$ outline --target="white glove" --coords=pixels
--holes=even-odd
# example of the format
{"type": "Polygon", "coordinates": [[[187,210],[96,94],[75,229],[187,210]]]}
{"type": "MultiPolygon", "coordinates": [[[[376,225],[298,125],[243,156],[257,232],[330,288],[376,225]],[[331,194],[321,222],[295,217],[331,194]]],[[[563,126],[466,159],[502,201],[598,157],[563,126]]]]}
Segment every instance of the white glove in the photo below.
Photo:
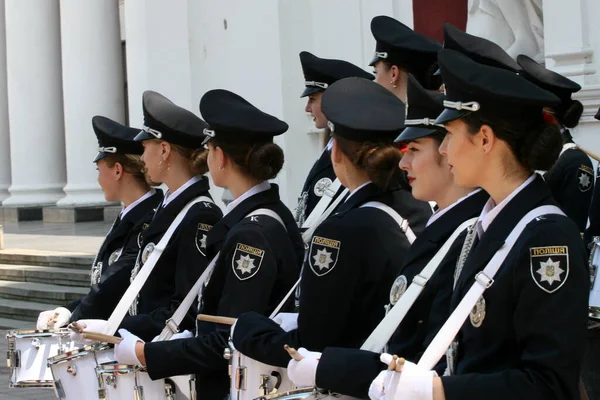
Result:
{"type": "Polygon", "coordinates": [[[278,324],[279,324],[282,329],[287,332],[294,330],[298,328],[298,313],[278,313],[272,320],[278,324]]]}
{"type": "MultiPolygon", "coordinates": [[[[182,339],[190,338],[194,337],[192,333],[188,330],[185,330],[185,331],[173,334],[169,340],[182,339]]],[[[161,335],[157,335],[157,336],[153,338],[152,342],[154,342],[158,341],[158,337],[161,335]]]]}
{"type": "MultiPolygon", "coordinates": [[[[84,320],[79,320],[74,323],[78,325],[83,331],[90,332],[102,333],[105,326],[107,322],[106,320],[92,319],[82,319],[84,320]]],[[[96,342],[95,341],[83,338],[83,334],[77,331],[72,330],[69,334],[71,340],[77,343],[80,343],[88,345],[96,342]]]]}
{"type": "Polygon", "coordinates": [[[316,374],[319,360],[321,356],[321,352],[311,352],[304,348],[299,348],[298,352],[303,358],[300,362],[292,358],[288,364],[287,371],[289,379],[298,387],[316,387],[316,374]]]}
{"type": "Polygon", "coordinates": [[[436,372],[422,368],[411,362],[406,361],[403,368],[399,381],[388,394],[388,400],[394,400],[411,399],[418,400],[433,400],[433,378],[437,376],[436,372]]]}
{"type": "MultiPolygon", "coordinates": [[[[384,400],[386,397],[386,388],[390,385],[392,380],[397,373],[388,369],[381,371],[375,379],[371,384],[369,388],[368,394],[371,400],[384,400]]],[[[380,354],[380,359],[384,364],[389,365],[393,359],[392,355],[386,353],[380,354]]]]}
{"type": "Polygon", "coordinates": [[[47,310],[49,311],[44,311],[40,313],[37,320],[36,329],[40,330],[49,329],[50,329],[50,325],[51,321],[54,317],[55,313],[55,310],[47,310]]]}
{"type": "Polygon", "coordinates": [[[141,362],[137,358],[135,349],[138,342],[145,343],[138,337],[125,329],[119,329],[118,333],[120,334],[123,340],[119,344],[115,345],[114,349],[114,353],[115,359],[119,364],[130,365],[141,365],[141,362]]]}
{"type": "Polygon", "coordinates": [[[64,307],[59,307],[55,309],[42,312],[39,314],[37,322],[37,329],[57,329],[65,326],[69,323],[71,316],[71,311],[64,307]]]}

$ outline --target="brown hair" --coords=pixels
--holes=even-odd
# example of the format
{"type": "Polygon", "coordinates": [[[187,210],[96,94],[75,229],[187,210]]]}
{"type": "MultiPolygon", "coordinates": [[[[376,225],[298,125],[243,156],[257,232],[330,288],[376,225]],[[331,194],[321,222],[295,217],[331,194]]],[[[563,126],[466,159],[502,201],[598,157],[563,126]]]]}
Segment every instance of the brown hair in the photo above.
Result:
{"type": "Polygon", "coordinates": [[[205,174],[208,170],[207,158],[208,152],[205,148],[199,148],[193,149],[170,143],[172,149],[178,153],[183,157],[189,161],[189,165],[191,170],[194,175],[201,175],[205,174]]]}
{"type": "Polygon", "coordinates": [[[480,113],[472,113],[461,119],[467,124],[469,133],[476,134],[483,125],[488,125],[493,129],[495,136],[507,143],[516,159],[529,173],[538,170],[548,171],[553,166],[559,155],[562,148],[562,138],[557,124],[545,122],[542,112],[540,112],[539,119],[534,121],[518,121],[513,118],[502,118],[496,117],[492,119],[486,117],[480,113]]]}
{"type": "Polygon", "coordinates": [[[399,167],[399,162],[402,155],[401,151],[391,142],[357,142],[339,136],[334,133],[334,137],[340,149],[357,168],[365,170],[371,181],[382,190],[387,190],[393,185],[397,184],[402,176],[402,171],[399,167]]]}
{"type": "Polygon", "coordinates": [[[252,143],[240,141],[234,143],[226,142],[221,142],[216,139],[212,139],[209,143],[216,147],[220,147],[233,161],[244,172],[255,179],[262,180],[267,180],[275,178],[282,168],[284,161],[284,157],[283,150],[276,144],[272,142],[254,142],[252,143]]]}
{"type": "Polygon", "coordinates": [[[125,154],[119,153],[110,153],[104,158],[106,165],[110,168],[114,167],[117,162],[123,167],[124,171],[130,174],[141,184],[149,188],[152,183],[147,178],[145,172],[145,166],[140,155],[125,154]]]}

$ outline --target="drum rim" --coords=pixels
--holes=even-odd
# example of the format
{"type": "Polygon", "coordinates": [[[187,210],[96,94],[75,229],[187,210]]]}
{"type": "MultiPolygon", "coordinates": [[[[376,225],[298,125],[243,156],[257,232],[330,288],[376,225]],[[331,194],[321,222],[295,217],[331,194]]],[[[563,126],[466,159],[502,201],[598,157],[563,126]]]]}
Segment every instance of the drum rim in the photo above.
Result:
{"type": "Polygon", "coordinates": [[[67,336],[68,336],[68,329],[50,330],[46,329],[42,330],[34,330],[11,330],[7,331],[6,338],[21,338],[42,337],[67,336]]]}
{"type": "Polygon", "coordinates": [[[287,396],[306,393],[307,395],[316,394],[320,392],[313,387],[308,387],[306,388],[300,388],[284,392],[276,393],[258,397],[253,400],[269,400],[278,399],[287,396]]]}
{"type": "Polygon", "coordinates": [[[13,383],[12,378],[10,382],[9,380],[9,388],[27,388],[38,387],[42,388],[53,387],[55,381],[53,380],[26,380],[14,382],[13,383]]]}
{"type": "Polygon", "coordinates": [[[112,374],[117,373],[117,374],[121,373],[125,374],[139,372],[141,369],[138,365],[118,364],[112,364],[104,365],[106,364],[101,364],[96,367],[96,372],[100,374],[112,374]]]}
{"type": "Polygon", "coordinates": [[[67,352],[54,356],[48,358],[47,361],[48,366],[54,365],[80,358],[89,354],[92,353],[110,349],[110,347],[106,345],[98,344],[93,344],[77,348],[67,352]]]}

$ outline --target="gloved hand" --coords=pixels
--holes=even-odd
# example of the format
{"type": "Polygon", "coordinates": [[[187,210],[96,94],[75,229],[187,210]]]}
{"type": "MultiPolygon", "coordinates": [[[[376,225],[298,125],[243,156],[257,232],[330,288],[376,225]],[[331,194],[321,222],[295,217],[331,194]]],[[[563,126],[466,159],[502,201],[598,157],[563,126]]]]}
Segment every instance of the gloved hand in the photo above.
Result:
{"type": "Polygon", "coordinates": [[[380,355],[380,361],[389,367],[385,370],[381,371],[371,384],[369,388],[368,394],[371,400],[379,400],[392,399],[388,391],[391,386],[398,381],[400,377],[400,373],[396,372],[397,364],[401,364],[397,361],[397,357],[384,353],[380,355]]]}
{"type": "Polygon", "coordinates": [[[71,311],[64,307],[57,307],[56,309],[52,310],[45,311],[40,313],[38,317],[36,328],[41,330],[46,329],[57,329],[65,326],[69,323],[71,316],[71,311]]]}
{"type": "Polygon", "coordinates": [[[400,400],[404,399],[425,400],[433,400],[433,380],[438,374],[434,371],[428,370],[413,363],[406,361],[402,367],[402,373],[394,372],[400,376],[398,382],[389,386],[389,392],[386,387],[387,400],[400,400]]]}
{"type": "Polygon", "coordinates": [[[69,325],[71,332],[69,333],[70,339],[77,343],[80,343],[88,345],[96,342],[95,341],[83,338],[82,332],[73,329],[75,326],[81,329],[81,331],[91,332],[102,333],[103,329],[107,322],[106,320],[92,319],[82,319],[84,320],[79,320],[69,325]]]}
{"type": "Polygon", "coordinates": [[[131,333],[125,329],[119,329],[118,333],[119,333],[123,340],[119,344],[115,345],[114,350],[114,355],[116,360],[119,364],[130,365],[142,365],[142,364],[136,355],[136,345],[138,342],[145,343],[145,342],[135,335],[131,333]]]}
{"type": "Polygon", "coordinates": [[[298,387],[316,387],[316,374],[319,360],[322,353],[318,352],[311,352],[304,348],[301,348],[296,351],[303,357],[300,361],[293,359],[292,358],[288,364],[287,370],[289,379],[298,387]]]}
{"type": "MultiPolygon", "coordinates": [[[[185,331],[173,334],[169,340],[183,339],[190,338],[194,337],[194,336],[191,331],[187,330],[185,330],[185,331]]],[[[156,342],[158,338],[161,335],[157,335],[157,336],[153,338],[152,342],[156,342]]]]}
{"type": "Polygon", "coordinates": [[[282,329],[287,332],[294,330],[298,328],[298,313],[278,313],[272,320],[278,324],[279,324],[282,329]]]}

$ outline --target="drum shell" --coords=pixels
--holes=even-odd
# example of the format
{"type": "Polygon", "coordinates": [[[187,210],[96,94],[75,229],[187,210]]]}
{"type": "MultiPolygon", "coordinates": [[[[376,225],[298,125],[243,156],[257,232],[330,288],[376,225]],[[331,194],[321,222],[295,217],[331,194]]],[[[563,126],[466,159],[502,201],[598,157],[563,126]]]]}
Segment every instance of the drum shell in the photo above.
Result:
{"type": "Polygon", "coordinates": [[[296,388],[287,376],[287,369],[268,365],[259,362],[244,355],[238,351],[233,349],[231,352],[231,373],[230,400],[249,400],[264,396],[268,394],[273,394],[289,392],[296,388]]]}
{"type": "Polygon", "coordinates": [[[8,341],[7,362],[7,366],[10,370],[9,386],[14,388],[35,387],[53,387],[53,380],[51,372],[47,365],[47,359],[73,349],[74,343],[70,340],[67,329],[55,330],[46,330],[8,331],[6,336],[8,341]]]}

